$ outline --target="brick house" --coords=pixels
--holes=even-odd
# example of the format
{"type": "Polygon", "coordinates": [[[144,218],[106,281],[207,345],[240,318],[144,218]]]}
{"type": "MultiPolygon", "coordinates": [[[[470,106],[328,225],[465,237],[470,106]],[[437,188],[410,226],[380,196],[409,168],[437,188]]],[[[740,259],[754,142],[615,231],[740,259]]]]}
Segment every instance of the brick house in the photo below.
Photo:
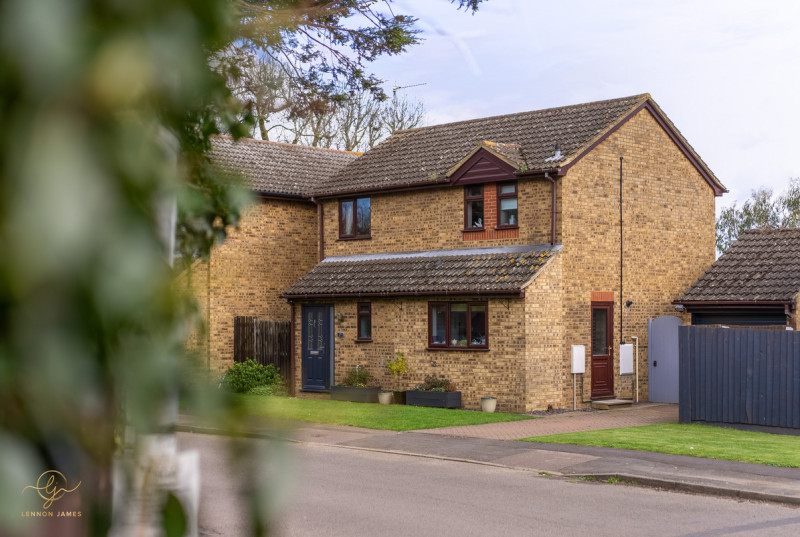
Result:
{"type": "Polygon", "coordinates": [[[691,316],[691,325],[717,325],[759,327],[788,327],[798,330],[797,303],[800,293],[800,229],[777,229],[763,228],[744,231],[729,248],[675,303],[684,307],[691,316]]]}
{"type": "Polygon", "coordinates": [[[255,200],[242,216],[238,229],[231,230],[225,242],[212,249],[208,263],[196,262],[189,273],[191,287],[200,307],[206,329],[203,334],[194,334],[190,344],[205,356],[211,369],[221,370],[233,363],[234,317],[251,316],[272,320],[290,321],[291,308],[281,296],[283,291],[313,267],[318,260],[317,227],[317,208],[311,196],[312,188],[328,174],[336,171],[357,157],[355,153],[247,139],[234,142],[231,137],[219,136],[214,139],[212,157],[217,164],[242,176],[254,194],[255,200]]]}
{"type": "MultiPolygon", "coordinates": [[[[294,325],[292,387],[299,392],[326,391],[356,365],[368,368],[383,388],[410,388],[430,375],[449,378],[460,389],[465,408],[477,408],[481,396],[497,396],[500,411],[520,411],[585,404],[594,399],[633,396],[634,378],[619,373],[619,344],[638,336],[640,347],[639,399],[647,400],[647,319],[675,312],[673,302],[714,260],[714,198],[727,191],[648,94],[638,96],[401,131],[362,156],[349,158],[337,169],[329,167],[295,204],[307,218],[301,227],[287,227],[305,247],[296,261],[284,263],[292,268],[291,284],[281,290],[294,325]],[[398,352],[404,352],[411,371],[399,380],[389,377],[383,365],[398,352]],[[574,345],[583,345],[586,368],[574,392],[570,364],[574,345]]],[[[242,278],[243,292],[255,285],[242,278]]]]}

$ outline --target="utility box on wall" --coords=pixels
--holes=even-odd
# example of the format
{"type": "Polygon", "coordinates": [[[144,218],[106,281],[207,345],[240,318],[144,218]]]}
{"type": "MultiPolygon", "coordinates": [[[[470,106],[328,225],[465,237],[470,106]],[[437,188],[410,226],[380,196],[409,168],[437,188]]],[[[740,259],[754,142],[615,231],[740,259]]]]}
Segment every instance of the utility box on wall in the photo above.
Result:
{"type": "Polygon", "coordinates": [[[633,361],[634,348],[633,344],[622,344],[620,347],[620,375],[633,374],[634,372],[634,365],[633,361]]]}
{"type": "Polygon", "coordinates": [[[585,373],[585,345],[572,345],[571,351],[572,361],[572,374],[581,374],[585,373]]]}

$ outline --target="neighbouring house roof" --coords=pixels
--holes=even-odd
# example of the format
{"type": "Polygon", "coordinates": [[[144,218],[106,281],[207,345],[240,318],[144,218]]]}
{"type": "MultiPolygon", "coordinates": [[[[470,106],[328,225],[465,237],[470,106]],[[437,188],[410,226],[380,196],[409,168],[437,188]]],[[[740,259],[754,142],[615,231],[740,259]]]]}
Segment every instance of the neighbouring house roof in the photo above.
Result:
{"type": "Polygon", "coordinates": [[[282,196],[303,197],[310,196],[315,188],[326,178],[339,171],[346,165],[354,160],[359,154],[350,152],[244,138],[234,141],[230,136],[213,136],[211,158],[226,171],[243,175],[253,191],[263,194],[282,196]]]}
{"type": "Polygon", "coordinates": [[[286,298],[382,296],[491,294],[519,294],[561,247],[547,244],[412,252],[357,255],[326,258],[283,293],[286,298]]]}
{"type": "Polygon", "coordinates": [[[520,173],[555,171],[564,173],[596,145],[644,107],[648,110],[693,164],[718,195],[727,191],[724,187],[648,94],[576,105],[472,120],[399,131],[319,184],[315,190],[316,195],[332,195],[359,191],[363,192],[448,183],[448,177],[478,149],[483,148],[515,166],[520,173]],[[554,160],[556,143],[562,155],[554,160]]]}
{"type": "Polygon", "coordinates": [[[772,229],[764,228],[745,231],[709,269],[706,273],[697,280],[682,297],[674,302],[687,306],[714,303],[721,305],[749,303],[776,303],[793,304],[800,289],[800,229],[772,229]]]}

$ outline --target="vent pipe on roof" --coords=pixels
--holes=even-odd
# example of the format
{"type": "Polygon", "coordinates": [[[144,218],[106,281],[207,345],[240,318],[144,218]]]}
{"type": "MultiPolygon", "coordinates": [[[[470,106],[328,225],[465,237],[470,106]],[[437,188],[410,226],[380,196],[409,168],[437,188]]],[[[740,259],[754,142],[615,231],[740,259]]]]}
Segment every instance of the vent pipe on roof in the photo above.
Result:
{"type": "Polygon", "coordinates": [[[560,160],[563,156],[561,152],[561,147],[559,142],[556,142],[554,146],[554,154],[553,156],[546,159],[544,160],[547,162],[552,162],[560,160]]]}

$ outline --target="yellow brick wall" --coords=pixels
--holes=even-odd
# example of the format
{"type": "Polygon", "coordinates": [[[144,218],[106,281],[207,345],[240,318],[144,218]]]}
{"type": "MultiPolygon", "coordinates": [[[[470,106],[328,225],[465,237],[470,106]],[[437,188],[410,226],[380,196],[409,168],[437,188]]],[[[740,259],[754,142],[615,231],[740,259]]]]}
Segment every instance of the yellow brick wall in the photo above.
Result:
{"type": "MultiPolygon", "coordinates": [[[[372,342],[356,342],[356,301],[327,301],[334,304],[335,318],[334,333],[342,332],[344,337],[335,337],[335,384],[340,383],[347,371],[358,365],[362,368],[366,367],[374,377],[374,384],[391,390],[410,389],[422,382],[427,375],[450,379],[462,393],[462,405],[466,408],[479,409],[482,396],[497,396],[498,411],[526,411],[523,397],[525,377],[525,303],[519,298],[488,301],[490,351],[428,350],[428,299],[407,298],[372,300],[372,342]],[[395,358],[397,352],[404,352],[410,371],[398,380],[386,371],[386,361],[395,358]]],[[[302,382],[301,361],[301,330],[295,332],[296,387],[299,394],[302,382]]],[[[301,327],[302,307],[299,302],[296,309],[296,324],[301,327]]]]}
{"type": "MultiPolygon", "coordinates": [[[[211,370],[222,370],[233,363],[233,328],[235,316],[256,316],[262,319],[290,320],[290,305],[280,297],[281,293],[315,265],[318,257],[316,208],[313,204],[294,201],[274,200],[259,200],[245,211],[238,229],[232,229],[224,243],[213,248],[210,259],[210,282],[208,278],[209,263],[195,263],[192,270],[191,281],[204,320],[209,331],[211,370]],[[210,283],[210,301],[208,291],[210,283]]],[[[194,335],[195,340],[202,340],[203,336],[194,335]]]]}
{"type": "Polygon", "coordinates": [[[563,264],[561,255],[556,255],[540,272],[535,280],[525,289],[526,376],[525,407],[527,411],[547,409],[549,405],[555,408],[572,407],[566,403],[571,396],[571,391],[567,391],[562,374],[563,365],[562,360],[564,345],[563,306],[563,264]]]}
{"type": "MultiPolygon", "coordinates": [[[[339,240],[339,217],[338,200],[323,201],[324,218],[325,256],[426,250],[486,247],[490,246],[550,243],[550,214],[551,186],[548,180],[526,178],[518,182],[519,238],[493,239],[478,241],[465,241],[461,238],[464,227],[464,187],[439,188],[375,195],[371,197],[371,238],[362,240],[339,240]]],[[[486,188],[496,187],[493,183],[486,188]]],[[[558,232],[557,241],[561,238],[558,232]]]]}
{"type": "Polygon", "coordinates": [[[619,324],[622,311],[623,339],[630,344],[630,335],[639,337],[639,395],[641,400],[647,400],[647,318],[676,314],[671,302],[684,292],[714,261],[715,200],[713,191],[646,110],[642,110],[573,167],[563,179],[563,225],[564,317],[563,383],[571,383],[569,372],[569,347],[574,344],[586,344],[587,370],[584,380],[587,400],[590,395],[590,346],[591,292],[614,292],[614,386],[617,396],[633,397],[633,377],[619,377],[619,324]],[[621,307],[619,292],[620,285],[619,156],[623,157],[623,301],[634,301],[630,308],[621,307]]]}

